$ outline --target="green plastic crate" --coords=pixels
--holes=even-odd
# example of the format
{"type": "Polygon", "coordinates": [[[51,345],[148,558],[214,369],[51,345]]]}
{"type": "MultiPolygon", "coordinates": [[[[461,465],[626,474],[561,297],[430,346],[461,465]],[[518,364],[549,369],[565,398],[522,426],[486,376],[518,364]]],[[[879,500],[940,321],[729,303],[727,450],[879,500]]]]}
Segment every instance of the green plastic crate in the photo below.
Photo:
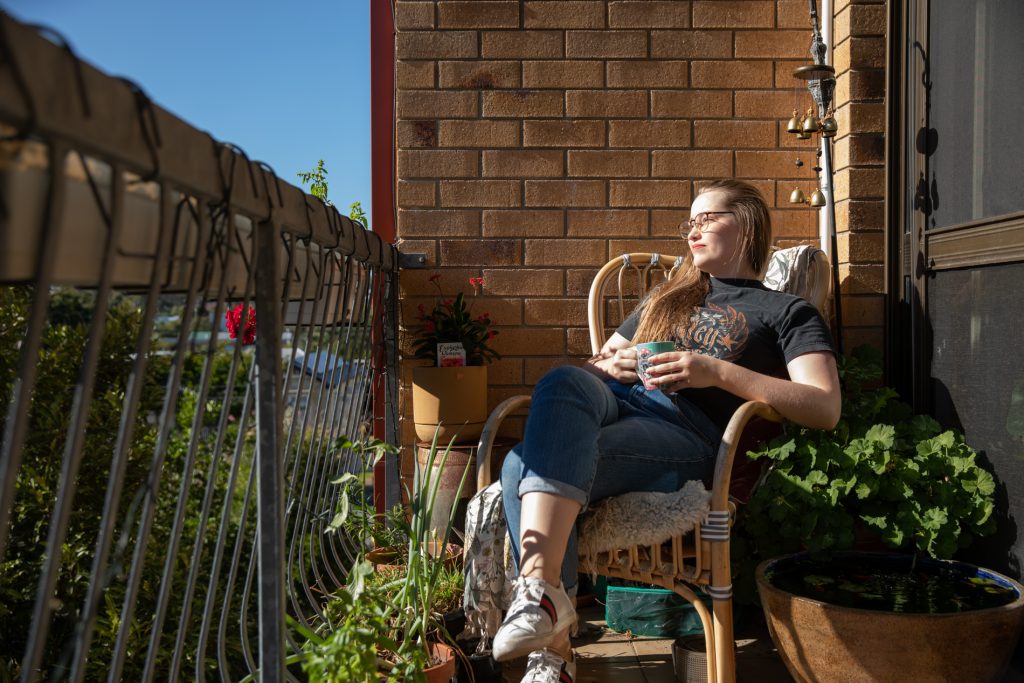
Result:
{"type": "MultiPolygon", "coordinates": [[[[700,618],[693,605],[672,591],[659,588],[608,584],[605,608],[607,627],[620,632],[630,631],[634,635],[674,638],[704,633],[700,618]]],[[[697,595],[710,610],[711,598],[703,594],[697,595]]]]}

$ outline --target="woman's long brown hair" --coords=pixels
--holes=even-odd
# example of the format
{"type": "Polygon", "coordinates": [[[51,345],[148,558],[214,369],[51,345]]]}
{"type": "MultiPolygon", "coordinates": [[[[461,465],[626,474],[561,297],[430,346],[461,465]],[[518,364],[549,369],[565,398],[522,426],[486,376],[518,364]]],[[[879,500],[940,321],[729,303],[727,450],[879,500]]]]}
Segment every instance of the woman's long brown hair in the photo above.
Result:
{"type": "MultiPolygon", "coordinates": [[[[641,305],[642,311],[639,325],[633,337],[633,343],[670,340],[676,338],[676,327],[689,319],[695,309],[703,304],[710,290],[710,276],[695,267],[692,260],[693,255],[689,254],[670,280],[654,289],[641,305]]],[[[739,250],[754,272],[761,274],[766,266],[771,244],[771,219],[766,202],[755,187],[745,182],[732,179],[724,179],[711,182],[701,187],[697,195],[712,191],[723,192],[740,229],[739,250]]]]}

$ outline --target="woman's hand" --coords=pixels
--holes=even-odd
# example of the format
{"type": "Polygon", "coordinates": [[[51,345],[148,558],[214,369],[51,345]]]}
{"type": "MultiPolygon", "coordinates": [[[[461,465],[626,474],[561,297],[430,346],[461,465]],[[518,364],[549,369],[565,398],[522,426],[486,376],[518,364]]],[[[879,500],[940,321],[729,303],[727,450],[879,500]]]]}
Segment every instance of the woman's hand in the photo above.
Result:
{"type": "Polygon", "coordinates": [[[674,351],[651,356],[651,365],[648,371],[652,383],[660,389],[668,393],[686,388],[702,388],[719,385],[718,370],[722,360],[709,356],[691,352],[674,351]]]}
{"type": "Polygon", "coordinates": [[[588,361],[608,374],[621,383],[626,384],[631,384],[640,380],[636,372],[637,361],[635,348],[627,347],[614,350],[603,350],[588,361]]]}

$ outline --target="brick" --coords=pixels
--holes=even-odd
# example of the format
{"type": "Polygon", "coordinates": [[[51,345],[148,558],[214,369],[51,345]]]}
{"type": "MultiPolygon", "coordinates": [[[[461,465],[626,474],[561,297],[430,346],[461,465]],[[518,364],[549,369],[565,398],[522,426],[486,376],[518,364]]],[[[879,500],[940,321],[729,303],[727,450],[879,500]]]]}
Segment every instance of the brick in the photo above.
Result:
{"type": "MultiPolygon", "coordinates": [[[[885,206],[882,200],[850,200],[842,204],[844,212],[848,213],[849,219],[848,229],[855,231],[872,230],[883,230],[885,226],[885,206]]],[[[837,205],[837,215],[839,212],[839,205],[837,205]]]]}
{"type": "Polygon", "coordinates": [[[643,177],[648,175],[648,153],[644,151],[613,151],[597,150],[593,151],[571,150],[568,154],[568,176],[597,177],[643,177]]]}
{"type": "Polygon", "coordinates": [[[442,0],[438,5],[439,28],[446,29],[473,28],[519,28],[519,3],[515,1],[448,1],[442,0]]]}
{"type": "Polygon", "coordinates": [[[731,60],[727,61],[694,61],[691,65],[692,87],[697,88],[738,88],[749,89],[770,87],[772,83],[772,63],[764,61],[750,61],[731,60]]]}
{"type": "Polygon", "coordinates": [[[479,180],[465,181],[454,180],[450,181],[441,181],[441,205],[445,207],[509,207],[520,206],[522,197],[520,184],[516,181],[502,180],[479,180]]]}
{"type": "Polygon", "coordinates": [[[696,0],[693,4],[693,26],[700,28],[772,28],[774,24],[774,2],[770,0],[696,0]]]}
{"type": "Polygon", "coordinates": [[[686,88],[689,82],[688,69],[688,62],[682,61],[656,60],[608,61],[607,66],[607,85],[612,88],[619,87],[662,88],[686,88]]]}
{"type": "Polygon", "coordinates": [[[523,323],[522,304],[521,298],[504,298],[490,295],[490,283],[485,279],[483,287],[484,296],[475,297],[473,304],[474,311],[479,310],[479,314],[488,313],[494,323],[502,325],[518,325],[523,323]]]}
{"type": "Polygon", "coordinates": [[[483,215],[483,234],[487,237],[555,237],[563,235],[565,219],[563,210],[484,210],[483,215]]]}
{"type": "Polygon", "coordinates": [[[733,37],[731,31],[675,31],[657,30],[651,32],[651,57],[657,59],[690,59],[729,58],[733,56],[733,37]]]}
{"type": "Polygon", "coordinates": [[[527,147],[596,147],[604,145],[606,125],[605,121],[581,120],[528,121],[523,121],[523,145],[527,147]]]}
{"type": "Polygon", "coordinates": [[[833,53],[833,62],[837,73],[841,73],[849,69],[878,68],[885,68],[886,52],[885,38],[879,37],[852,37],[835,47],[833,53]]]}
{"type": "Polygon", "coordinates": [[[483,266],[518,265],[520,260],[519,248],[520,241],[512,239],[488,239],[486,240],[442,240],[440,246],[441,264],[447,266],[483,266]]]}
{"type": "Polygon", "coordinates": [[[472,236],[479,235],[481,231],[481,219],[479,211],[455,210],[411,210],[399,209],[397,231],[399,237],[417,237],[421,236],[440,237],[472,236]]]}
{"type": "Polygon", "coordinates": [[[784,236],[807,239],[818,237],[818,212],[801,208],[770,210],[774,237],[784,236]]]}
{"type": "Polygon", "coordinates": [[[649,239],[615,240],[609,241],[609,252],[613,257],[625,253],[646,252],[677,256],[688,253],[688,247],[686,241],[680,238],[672,239],[649,239]]]}
{"type": "Polygon", "coordinates": [[[884,263],[886,256],[886,245],[885,234],[881,232],[839,232],[836,237],[836,244],[838,248],[839,260],[848,263],[884,263]]]}
{"type": "Polygon", "coordinates": [[[569,117],[628,118],[634,117],[639,118],[647,117],[648,103],[648,96],[646,91],[572,90],[566,92],[566,112],[569,117]]]}
{"type": "Polygon", "coordinates": [[[783,29],[803,29],[808,31],[809,37],[810,21],[808,3],[804,0],[777,0],[777,14],[776,27],[783,29]]]}
{"type": "Polygon", "coordinates": [[[519,87],[521,83],[521,70],[517,61],[441,61],[439,65],[439,84],[441,88],[478,89],[505,88],[512,88],[519,87]]]}
{"type": "Polygon", "coordinates": [[[762,118],[769,117],[781,119],[788,121],[793,109],[805,110],[811,102],[810,94],[805,90],[801,92],[770,90],[744,90],[735,92],[735,114],[737,118],[762,118]]]}
{"type": "Polygon", "coordinates": [[[835,94],[835,101],[840,105],[849,101],[857,101],[880,100],[884,99],[885,93],[885,70],[867,69],[847,71],[838,76],[835,94]]]}
{"type": "Polygon", "coordinates": [[[885,167],[853,167],[837,173],[835,177],[835,193],[837,200],[850,198],[857,199],[883,199],[886,193],[885,167]]]}
{"type": "Polygon", "coordinates": [[[629,31],[602,30],[598,31],[567,31],[566,36],[566,57],[573,58],[641,58],[647,56],[647,33],[642,31],[629,31]]]}
{"type": "Polygon", "coordinates": [[[733,156],[732,151],[683,150],[657,150],[652,153],[652,173],[653,177],[676,178],[716,178],[732,176],[733,156]]]}
{"type": "Polygon", "coordinates": [[[796,155],[791,152],[769,151],[736,151],[735,156],[735,165],[736,177],[743,178],[806,178],[815,176],[810,164],[805,162],[804,166],[798,169],[793,163],[796,155]]]}
{"type": "MultiPolygon", "coordinates": [[[[541,356],[564,353],[565,345],[563,328],[529,327],[531,328],[520,328],[502,329],[491,345],[500,353],[504,355],[541,356]]],[[[514,394],[521,393],[516,390],[509,393],[514,394]]]]}
{"type": "Polygon", "coordinates": [[[607,260],[605,243],[600,240],[558,239],[527,239],[525,244],[524,265],[529,266],[596,266],[604,264],[607,260]]]}
{"type": "MultiPolygon", "coordinates": [[[[430,295],[432,297],[437,291],[435,284],[429,280],[439,271],[434,269],[407,269],[402,271],[402,275],[399,279],[399,286],[402,297],[430,295]]],[[[440,282],[444,295],[454,296],[455,292],[471,277],[475,277],[480,275],[479,269],[453,268],[445,268],[440,270],[442,277],[440,282]]]]}
{"type": "Polygon", "coordinates": [[[882,294],[885,290],[885,269],[883,264],[847,264],[840,264],[839,270],[842,294],[882,294]]]}
{"type": "Polygon", "coordinates": [[[776,123],[769,121],[698,121],[693,123],[694,129],[694,147],[739,149],[744,148],[762,148],[774,147],[776,143],[776,123]]]}
{"type": "Polygon", "coordinates": [[[810,37],[808,31],[784,30],[773,29],[762,31],[736,31],[735,46],[735,58],[798,58],[803,57],[809,59],[809,51],[810,37]]]}
{"type": "Polygon", "coordinates": [[[608,4],[609,25],[613,28],[686,28],[690,26],[690,3],[678,0],[661,1],[651,0],[631,1],[612,2],[608,4]]]}
{"type": "Polygon", "coordinates": [[[566,364],[566,359],[563,357],[555,358],[530,358],[524,359],[524,364],[525,382],[529,385],[534,385],[548,372],[556,367],[566,364]]]}
{"type": "Polygon", "coordinates": [[[659,118],[723,118],[733,116],[732,96],[730,92],[707,90],[659,91],[652,91],[652,116],[659,118]]]}
{"type": "Polygon", "coordinates": [[[416,178],[441,178],[476,177],[479,173],[479,153],[474,151],[409,150],[400,150],[398,154],[398,176],[403,179],[416,178]]]}
{"type": "Polygon", "coordinates": [[[879,296],[846,296],[842,297],[843,324],[851,326],[884,326],[885,318],[884,299],[879,296]]]}
{"type": "Polygon", "coordinates": [[[585,299],[573,298],[571,299],[528,299],[524,300],[525,316],[525,324],[530,325],[556,325],[587,326],[587,303],[585,299]]]}
{"type": "Polygon", "coordinates": [[[686,181],[670,180],[609,180],[610,207],[669,207],[690,206],[690,183],[686,181]]]}
{"type": "Polygon", "coordinates": [[[688,147],[690,142],[690,124],[685,121],[664,120],[660,121],[620,121],[616,120],[609,123],[609,147],[620,147],[658,148],[671,147],[688,147]]]}
{"type": "Polygon", "coordinates": [[[564,115],[564,98],[562,93],[557,91],[535,90],[520,90],[483,93],[483,116],[491,118],[500,118],[504,117],[521,118],[557,117],[564,115]]]}
{"type": "Polygon", "coordinates": [[[839,142],[845,142],[849,139],[849,164],[855,165],[864,164],[883,164],[885,159],[885,137],[881,134],[859,134],[850,136],[839,142]]]}
{"type": "Polygon", "coordinates": [[[601,28],[605,27],[605,3],[601,1],[565,1],[544,0],[540,1],[525,2],[524,28],[549,28],[572,29],[601,28]]]}
{"type": "Polygon", "coordinates": [[[487,379],[490,386],[499,385],[518,385],[522,384],[524,375],[523,370],[524,361],[520,358],[503,358],[498,360],[492,361],[488,364],[487,379]]]}
{"type": "Polygon", "coordinates": [[[886,126],[886,112],[884,103],[851,103],[838,109],[835,116],[838,123],[841,134],[874,133],[884,133],[886,126]]]}
{"type": "Polygon", "coordinates": [[[405,31],[417,29],[434,29],[434,2],[409,2],[397,1],[395,5],[395,26],[400,31],[405,31]]]}
{"type": "Polygon", "coordinates": [[[398,121],[396,127],[396,140],[399,148],[422,147],[436,147],[438,143],[438,122],[433,120],[419,120],[415,121],[398,121]]]}
{"type": "Polygon", "coordinates": [[[479,116],[478,99],[475,93],[467,92],[407,91],[398,93],[397,98],[396,115],[401,119],[424,118],[473,118],[479,116]]]}
{"type": "Polygon", "coordinates": [[[397,194],[398,206],[402,208],[434,207],[436,203],[436,189],[434,181],[403,181],[399,180],[398,185],[397,194]]]}
{"type": "Polygon", "coordinates": [[[565,294],[569,296],[588,296],[590,286],[598,271],[595,267],[594,269],[568,269],[565,271],[566,275],[566,283],[565,294]]]}
{"type": "Polygon", "coordinates": [[[568,60],[563,61],[553,60],[544,61],[523,61],[523,86],[529,88],[576,88],[601,87],[604,83],[604,67],[601,61],[592,61],[568,60]]]}
{"type": "Polygon", "coordinates": [[[435,61],[398,61],[396,67],[396,86],[400,89],[429,89],[435,86],[435,61]]]}
{"type": "Polygon", "coordinates": [[[885,34],[887,22],[887,11],[885,7],[878,5],[851,5],[836,15],[834,23],[834,40],[837,45],[851,36],[881,36],[885,34]]]}
{"type": "Polygon", "coordinates": [[[519,296],[547,296],[562,295],[564,291],[564,271],[560,269],[532,269],[516,268],[514,269],[485,269],[483,275],[487,284],[489,292],[496,295],[519,296]]]}
{"type": "Polygon", "coordinates": [[[566,345],[567,353],[574,356],[587,357],[591,356],[591,346],[588,328],[566,328],[566,345]]]}
{"type": "Polygon", "coordinates": [[[648,222],[647,211],[642,209],[633,209],[621,210],[610,209],[606,210],[571,210],[567,212],[568,218],[568,227],[567,234],[572,237],[631,237],[646,234],[648,222]]]}
{"type": "Polygon", "coordinates": [[[440,147],[485,147],[489,148],[514,147],[519,145],[521,123],[516,121],[500,121],[479,120],[475,121],[441,121],[439,127],[438,136],[440,147]]]}
{"type": "Polygon", "coordinates": [[[398,59],[434,59],[457,58],[472,58],[477,57],[477,33],[470,31],[415,31],[415,32],[399,32],[396,37],[396,55],[398,59]]]}
{"type": "Polygon", "coordinates": [[[809,98],[809,94],[807,94],[807,81],[794,77],[793,73],[796,68],[808,64],[806,59],[794,60],[776,61],[773,66],[774,72],[774,77],[773,81],[776,88],[786,90],[797,91],[809,98]]]}
{"type": "Polygon", "coordinates": [[[605,205],[606,190],[604,181],[598,180],[526,180],[525,185],[525,205],[532,207],[596,207],[605,205]]]}
{"type": "Polygon", "coordinates": [[[689,211],[684,209],[656,209],[651,211],[651,235],[661,237],[680,237],[680,225],[689,218],[689,211]]]}
{"type": "Polygon", "coordinates": [[[486,59],[519,59],[560,58],[564,56],[564,44],[563,33],[559,31],[521,31],[513,31],[481,32],[481,56],[486,59]]]}
{"type": "Polygon", "coordinates": [[[396,241],[396,247],[400,249],[403,253],[410,253],[422,254],[425,256],[424,267],[433,268],[437,267],[438,263],[437,252],[437,242],[434,240],[412,240],[403,238],[396,241]]]}
{"type": "Polygon", "coordinates": [[[563,177],[565,169],[563,152],[559,151],[533,150],[510,150],[506,151],[484,151],[483,156],[483,174],[487,177],[524,178],[533,177],[563,177]]]}
{"type": "Polygon", "coordinates": [[[856,328],[851,328],[846,325],[844,320],[842,335],[845,349],[851,349],[865,345],[870,346],[883,353],[885,349],[885,334],[884,327],[878,326],[874,327],[856,328]]]}

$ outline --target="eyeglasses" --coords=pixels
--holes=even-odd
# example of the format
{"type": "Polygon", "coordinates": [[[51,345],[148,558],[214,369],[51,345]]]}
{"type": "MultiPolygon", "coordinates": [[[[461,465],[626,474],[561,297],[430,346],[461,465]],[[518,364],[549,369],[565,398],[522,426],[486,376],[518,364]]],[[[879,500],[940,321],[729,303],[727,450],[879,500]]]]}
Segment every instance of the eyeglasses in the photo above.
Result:
{"type": "Polygon", "coordinates": [[[703,212],[693,217],[680,225],[680,230],[683,236],[687,236],[695,228],[703,233],[704,229],[707,224],[716,220],[712,216],[721,215],[730,215],[735,212],[730,211],[710,211],[703,212]]]}

